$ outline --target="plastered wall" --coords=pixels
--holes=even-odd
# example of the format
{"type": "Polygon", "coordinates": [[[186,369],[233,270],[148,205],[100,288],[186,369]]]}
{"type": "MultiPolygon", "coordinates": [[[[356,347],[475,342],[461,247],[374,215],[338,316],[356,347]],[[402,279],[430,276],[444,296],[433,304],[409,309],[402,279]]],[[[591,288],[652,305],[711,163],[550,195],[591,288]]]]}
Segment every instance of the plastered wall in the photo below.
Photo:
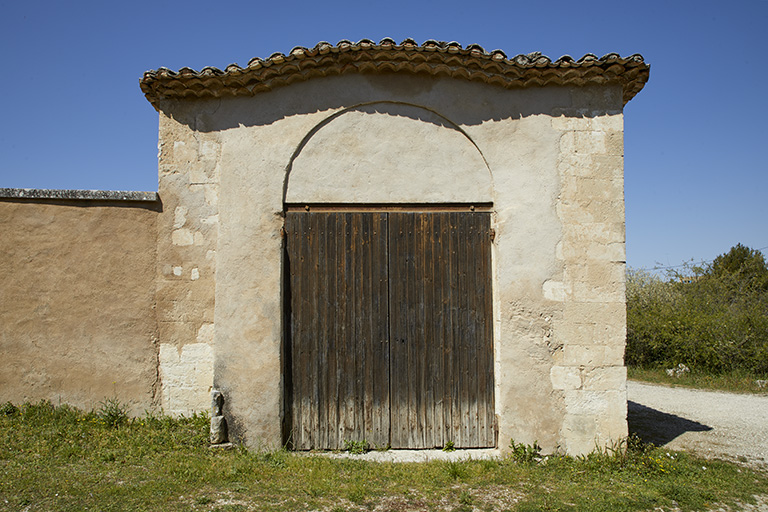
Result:
{"type": "Polygon", "coordinates": [[[536,439],[547,451],[587,452],[626,435],[626,376],[622,361],[625,335],[622,92],[620,86],[553,87],[510,90],[461,80],[403,75],[348,75],[316,79],[240,99],[160,101],[160,193],[165,206],[158,222],[157,309],[164,408],[179,412],[205,406],[208,380],[226,396],[224,409],[233,439],[254,447],[277,447],[283,442],[282,347],[283,340],[282,239],[284,201],[348,203],[493,202],[495,236],[493,254],[495,375],[499,448],[508,446],[510,438],[530,444],[536,439]],[[174,397],[174,388],[188,390],[174,397]]]}
{"type": "Polygon", "coordinates": [[[80,201],[36,201],[1,199],[0,204],[0,277],[0,354],[0,401],[22,402],[48,400],[55,404],[66,403],[88,410],[98,407],[101,400],[115,397],[135,415],[159,405],[156,393],[158,384],[156,343],[158,334],[155,313],[156,222],[160,204],[141,205],[136,203],[80,201]]]}

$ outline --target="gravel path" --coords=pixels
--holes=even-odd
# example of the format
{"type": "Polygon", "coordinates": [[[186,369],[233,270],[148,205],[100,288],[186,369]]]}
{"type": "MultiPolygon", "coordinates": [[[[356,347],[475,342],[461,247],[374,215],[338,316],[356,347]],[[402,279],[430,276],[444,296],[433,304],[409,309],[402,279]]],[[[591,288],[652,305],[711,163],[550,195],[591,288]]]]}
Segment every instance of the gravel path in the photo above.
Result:
{"type": "Polygon", "coordinates": [[[647,384],[629,381],[627,386],[628,396],[628,418],[630,432],[635,432],[643,439],[658,445],[681,450],[690,450],[707,457],[716,457],[744,462],[757,466],[768,467],[768,396],[706,391],[647,384]]]}

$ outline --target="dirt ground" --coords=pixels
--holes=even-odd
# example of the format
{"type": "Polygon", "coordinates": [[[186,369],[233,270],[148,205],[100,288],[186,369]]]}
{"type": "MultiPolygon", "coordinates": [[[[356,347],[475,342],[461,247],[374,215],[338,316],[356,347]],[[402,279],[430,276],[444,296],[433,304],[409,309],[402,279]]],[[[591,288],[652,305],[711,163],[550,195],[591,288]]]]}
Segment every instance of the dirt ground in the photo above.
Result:
{"type": "Polygon", "coordinates": [[[647,441],[676,450],[689,450],[706,457],[715,457],[744,463],[768,469],[768,395],[754,395],[707,391],[647,384],[633,381],[628,381],[628,416],[629,430],[647,441]]]}

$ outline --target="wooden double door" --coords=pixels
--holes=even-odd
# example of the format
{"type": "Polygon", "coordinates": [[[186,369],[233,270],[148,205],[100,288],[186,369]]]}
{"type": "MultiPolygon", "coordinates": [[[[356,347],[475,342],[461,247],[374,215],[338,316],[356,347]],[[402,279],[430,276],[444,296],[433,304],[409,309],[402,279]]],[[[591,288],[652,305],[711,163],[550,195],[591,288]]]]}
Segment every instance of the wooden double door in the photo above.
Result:
{"type": "Polygon", "coordinates": [[[451,441],[457,447],[493,447],[496,441],[493,368],[490,213],[480,212],[287,212],[286,217],[288,336],[286,355],[287,440],[296,450],[344,448],[345,441],[368,441],[372,446],[398,448],[441,448],[451,441]]]}

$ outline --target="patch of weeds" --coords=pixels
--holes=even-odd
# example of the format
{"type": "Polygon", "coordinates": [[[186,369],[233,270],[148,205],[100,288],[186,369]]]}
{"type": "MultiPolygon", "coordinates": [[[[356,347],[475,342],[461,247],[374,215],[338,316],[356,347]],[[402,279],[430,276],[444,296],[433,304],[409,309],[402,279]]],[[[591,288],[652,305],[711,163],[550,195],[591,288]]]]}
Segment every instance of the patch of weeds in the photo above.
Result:
{"type": "Polygon", "coordinates": [[[102,424],[110,428],[115,428],[127,424],[128,420],[128,414],[126,406],[120,403],[120,401],[116,398],[110,398],[103,401],[99,402],[99,408],[95,413],[96,416],[102,424]]]}
{"type": "Polygon", "coordinates": [[[370,445],[366,440],[356,441],[348,440],[344,440],[344,450],[354,455],[358,455],[366,453],[371,450],[370,445]]]}
{"type": "Polygon", "coordinates": [[[257,460],[271,467],[276,468],[282,468],[286,466],[286,460],[289,456],[288,452],[282,449],[280,450],[262,452],[257,455],[257,460]]]}
{"type": "Polygon", "coordinates": [[[317,486],[311,484],[303,490],[309,496],[315,498],[319,497],[323,495],[323,489],[317,486]]]}
{"type": "Polygon", "coordinates": [[[530,464],[541,459],[541,448],[536,440],[531,446],[523,443],[516,443],[513,438],[510,441],[511,457],[514,461],[523,464],[530,464]]]}
{"type": "Polygon", "coordinates": [[[467,475],[467,470],[466,463],[462,461],[447,461],[444,466],[446,474],[450,479],[455,480],[464,479],[467,475]]]}
{"type": "Polygon", "coordinates": [[[199,497],[194,500],[196,505],[206,505],[214,502],[215,500],[212,498],[208,496],[202,496],[200,497],[199,497]]]}
{"type": "Polygon", "coordinates": [[[19,411],[19,409],[9,401],[4,404],[0,407],[0,415],[11,416],[16,415],[19,411]]]}
{"type": "Polygon", "coordinates": [[[226,504],[221,506],[214,509],[214,512],[242,512],[247,510],[246,506],[239,504],[226,504]]]}
{"type": "Polygon", "coordinates": [[[352,502],[356,504],[363,504],[371,494],[364,484],[359,484],[353,486],[348,493],[348,499],[352,502]]]}
{"type": "Polygon", "coordinates": [[[451,452],[455,451],[455,443],[452,441],[447,441],[442,449],[442,451],[447,452],[451,452]]]}
{"type": "Polygon", "coordinates": [[[101,461],[106,462],[112,462],[116,461],[117,457],[117,456],[114,452],[108,451],[103,453],[100,457],[101,461]]]}

